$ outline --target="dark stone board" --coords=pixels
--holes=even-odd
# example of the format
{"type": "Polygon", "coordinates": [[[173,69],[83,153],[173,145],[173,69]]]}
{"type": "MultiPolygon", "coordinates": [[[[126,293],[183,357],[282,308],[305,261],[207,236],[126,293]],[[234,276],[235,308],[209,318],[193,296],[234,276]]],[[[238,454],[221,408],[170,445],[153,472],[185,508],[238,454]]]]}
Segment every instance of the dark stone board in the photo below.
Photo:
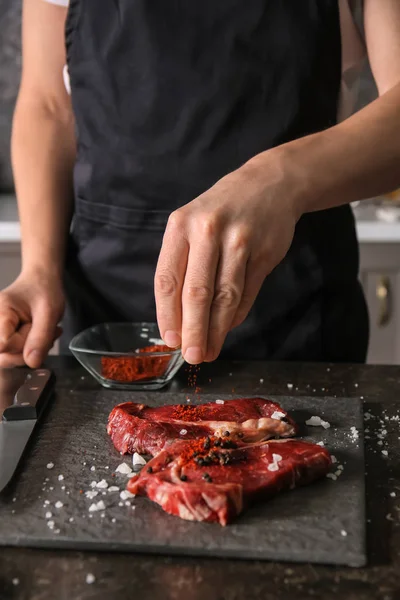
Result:
{"type": "MultiPolygon", "coordinates": [[[[85,492],[91,490],[90,482],[103,480],[124,490],[128,477],[117,473],[112,476],[121,460],[131,465],[131,457],[121,457],[115,450],[105,431],[108,414],[115,404],[132,399],[132,394],[102,390],[74,391],[63,390],[55,399],[38,429],[13,483],[0,495],[0,544],[10,546],[160,553],[168,555],[215,556],[247,559],[278,560],[361,566],[366,564],[365,523],[364,459],[362,434],[363,424],[361,400],[351,398],[275,397],[301,425],[312,415],[321,416],[332,425],[329,429],[304,426],[301,436],[315,442],[321,441],[337,457],[338,463],[344,465],[343,474],[335,480],[325,478],[313,485],[286,493],[250,509],[233,524],[224,528],[218,525],[187,522],[166,514],[156,505],[142,497],[122,502],[117,492],[100,491],[94,499],[87,499],[85,492]],[[90,514],[89,505],[104,500],[105,509],[90,514]],[[350,429],[353,425],[360,434],[355,440],[350,429]],[[54,529],[49,529],[48,520],[54,521],[54,529]],[[54,507],[57,501],[64,503],[61,508],[54,507]],[[48,462],[54,463],[54,468],[47,469],[48,462]],[[46,512],[52,512],[52,518],[46,518],[46,512]]],[[[167,403],[186,402],[186,394],[158,393],[134,393],[134,400],[152,405],[167,403]]],[[[203,394],[200,398],[191,395],[191,403],[232,397],[228,395],[203,394]]]]}

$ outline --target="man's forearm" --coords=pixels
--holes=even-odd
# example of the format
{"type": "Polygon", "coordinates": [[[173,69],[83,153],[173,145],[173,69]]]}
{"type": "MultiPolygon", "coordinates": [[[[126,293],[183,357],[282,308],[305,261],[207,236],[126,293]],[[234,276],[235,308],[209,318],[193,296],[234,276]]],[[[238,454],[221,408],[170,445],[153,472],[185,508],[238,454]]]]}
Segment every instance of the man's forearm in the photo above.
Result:
{"type": "Polygon", "coordinates": [[[294,197],[299,216],[304,213],[320,210],[383,194],[400,186],[400,83],[384,95],[345,121],[327,130],[299,139],[257,156],[252,161],[261,175],[263,161],[270,160],[269,152],[275,153],[287,183],[287,188],[294,197]]]}
{"type": "Polygon", "coordinates": [[[35,102],[20,100],[17,105],[14,117],[12,141],[12,161],[17,195],[22,238],[22,271],[42,271],[49,275],[61,277],[65,255],[66,243],[71,219],[73,202],[72,185],[72,172],[75,153],[74,124],[70,111],[58,114],[35,102]]]}

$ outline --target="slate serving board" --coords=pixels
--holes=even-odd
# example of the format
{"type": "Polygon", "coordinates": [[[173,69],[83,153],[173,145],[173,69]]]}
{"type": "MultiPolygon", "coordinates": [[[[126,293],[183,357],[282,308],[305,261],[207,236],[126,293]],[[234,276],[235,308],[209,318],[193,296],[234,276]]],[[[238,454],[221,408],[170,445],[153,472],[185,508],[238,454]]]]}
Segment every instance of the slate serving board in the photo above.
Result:
{"type": "MultiPolygon", "coordinates": [[[[250,509],[233,524],[224,528],[218,525],[187,522],[166,514],[156,505],[144,498],[122,501],[118,494],[100,490],[95,499],[88,499],[84,492],[91,490],[90,482],[103,480],[124,490],[128,476],[113,473],[122,460],[131,465],[131,457],[121,457],[114,449],[105,431],[108,414],[116,403],[131,400],[155,406],[164,403],[186,402],[186,394],[158,393],[129,393],[104,390],[72,391],[57,395],[39,428],[12,485],[0,495],[0,545],[97,550],[110,550],[205,556],[342,564],[357,567],[366,564],[364,465],[362,430],[363,424],[361,400],[346,398],[275,397],[301,425],[312,415],[321,416],[332,425],[329,429],[303,426],[302,436],[315,442],[322,441],[344,467],[343,474],[335,480],[327,478],[310,486],[292,491],[250,509]],[[89,505],[104,500],[105,510],[89,513],[89,505]],[[350,430],[351,425],[357,428],[360,436],[355,440],[350,430]],[[61,508],[54,507],[57,501],[64,503],[61,508]],[[49,528],[48,521],[54,521],[54,529],[49,528]],[[54,468],[47,469],[48,462],[54,463],[54,468]],[[46,512],[52,512],[52,518],[46,518],[46,512]]],[[[227,399],[233,396],[203,394],[199,399],[192,395],[191,403],[213,401],[218,397],[227,399]]]]}

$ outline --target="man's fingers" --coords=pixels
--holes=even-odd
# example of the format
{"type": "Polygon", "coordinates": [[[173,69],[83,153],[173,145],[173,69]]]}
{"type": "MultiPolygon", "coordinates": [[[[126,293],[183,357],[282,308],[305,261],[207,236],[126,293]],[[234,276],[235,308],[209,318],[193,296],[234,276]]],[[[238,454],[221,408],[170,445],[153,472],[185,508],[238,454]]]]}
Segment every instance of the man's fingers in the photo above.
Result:
{"type": "Polygon", "coordinates": [[[182,288],[186,270],[189,247],[183,233],[183,222],[177,213],[173,213],[170,217],[163,240],[163,244],[160,253],[155,276],[155,294],[158,326],[164,343],[173,348],[181,346],[182,306],[182,288]]]}
{"type": "Polygon", "coordinates": [[[32,326],[26,341],[23,354],[26,364],[32,368],[38,368],[41,364],[54,342],[57,324],[58,320],[53,310],[44,301],[33,307],[32,313],[32,326]]]}
{"type": "Polygon", "coordinates": [[[9,353],[5,352],[0,354],[0,368],[12,368],[22,366],[24,366],[25,362],[22,353],[9,353]]]}
{"type": "Polygon", "coordinates": [[[19,318],[17,314],[9,305],[4,302],[0,302],[0,352],[2,352],[7,348],[7,344],[9,340],[17,330],[19,325],[19,318]]]}
{"type": "Polygon", "coordinates": [[[242,298],[245,283],[248,252],[247,244],[234,242],[224,246],[220,258],[216,280],[214,295],[211,308],[207,348],[205,360],[208,362],[215,360],[218,356],[220,352],[227,334],[231,328],[232,323],[242,298]]]}
{"type": "Polygon", "coordinates": [[[182,352],[186,361],[191,364],[198,364],[204,361],[206,355],[211,303],[214,295],[215,280],[219,258],[219,248],[215,228],[209,221],[199,225],[199,232],[191,238],[188,262],[182,294],[182,352]]]}

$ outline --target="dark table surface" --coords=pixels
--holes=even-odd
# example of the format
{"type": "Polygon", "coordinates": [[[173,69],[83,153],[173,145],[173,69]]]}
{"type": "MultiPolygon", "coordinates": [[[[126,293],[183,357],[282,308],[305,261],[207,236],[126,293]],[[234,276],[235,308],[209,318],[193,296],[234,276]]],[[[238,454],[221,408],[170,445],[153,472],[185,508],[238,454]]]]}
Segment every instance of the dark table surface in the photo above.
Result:
{"type": "MultiPolygon", "coordinates": [[[[194,600],[270,600],[314,598],[350,600],[400,600],[400,472],[399,468],[400,444],[400,420],[396,420],[400,412],[400,367],[380,366],[242,363],[218,363],[201,366],[197,383],[204,392],[233,392],[239,396],[243,394],[285,394],[315,396],[362,396],[366,411],[374,416],[365,425],[368,429],[366,439],[367,527],[368,534],[369,566],[362,569],[341,568],[324,566],[213,559],[160,557],[129,554],[68,552],[19,549],[0,549],[0,600],[79,600],[83,599],[194,600]],[[96,579],[90,584],[85,581],[89,573],[96,579]]],[[[87,389],[97,385],[82,369],[72,358],[49,358],[48,365],[56,371],[58,393],[65,396],[72,388],[87,389]]],[[[188,373],[183,369],[178,379],[172,385],[172,389],[186,389],[188,373]]]]}

